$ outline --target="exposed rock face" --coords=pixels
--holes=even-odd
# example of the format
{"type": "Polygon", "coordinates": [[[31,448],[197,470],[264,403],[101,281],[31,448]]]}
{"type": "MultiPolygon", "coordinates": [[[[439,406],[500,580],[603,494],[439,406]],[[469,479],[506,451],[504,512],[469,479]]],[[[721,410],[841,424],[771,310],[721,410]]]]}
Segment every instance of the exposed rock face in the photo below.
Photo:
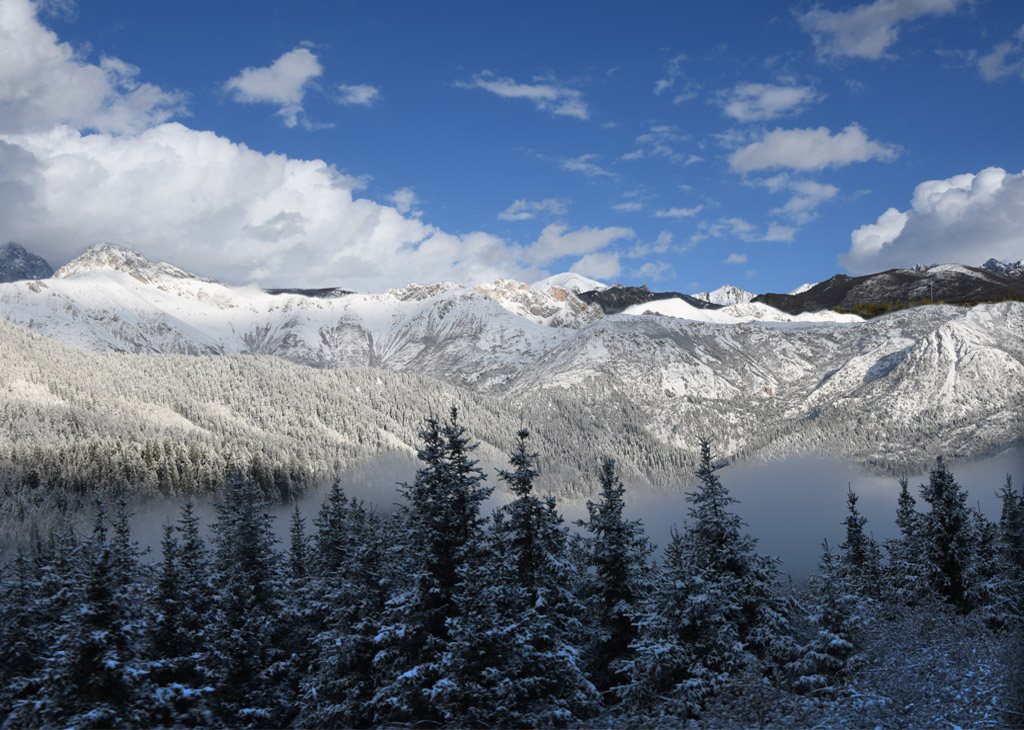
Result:
{"type": "Polygon", "coordinates": [[[28,251],[16,243],[10,242],[0,246],[0,283],[12,282],[23,280],[36,280],[48,278],[53,275],[53,270],[45,259],[28,251]]]}
{"type": "Polygon", "coordinates": [[[694,297],[689,295],[676,292],[651,292],[646,285],[638,287],[616,285],[603,290],[583,292],[578,295],[585,302],[595,304],[601,308],[605,314],[617,314],[632,306],[658,300],[671,299],[681,299],[698,308],[705,308],[714,309],[720,306],[694,297]]]}
{"type": "Polygon", "coordinates": [[[1006,298],[1024,299],[1024,278],[987,269],[947,263],[920,270],[894,269],[879,273],[856,277],[837,275],[797,295],[766,294],[756,297],[753,302],[761,302],[790,313],[798,313],[838,307],[853,307],[866,304],[884,304],[900,301],[929,300],[947,302],[999,301],[1006,298]]]}

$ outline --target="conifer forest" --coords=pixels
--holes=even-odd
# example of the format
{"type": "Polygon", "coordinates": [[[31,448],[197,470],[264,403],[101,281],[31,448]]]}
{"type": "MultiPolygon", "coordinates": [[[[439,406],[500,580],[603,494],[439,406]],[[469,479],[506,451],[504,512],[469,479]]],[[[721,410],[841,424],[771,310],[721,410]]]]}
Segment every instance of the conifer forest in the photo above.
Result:
{"type": "Polygon", "coordinates": [[[311,520],[294,508],[287,540],[276,539],[267,490],[252,473],[236,469],[223,480],[213,522],[207,526],[184,496],[177,522],[165,525],[158,548],[147,553],[133,534],[129,506],[100,488],[89,528],[40,531],[11,552],[0,573],[0,727],[104,728],[109,727],[481,727],[757,727],[1010,728],[1024,726],[1024,496],[1009,474],[999,490],[1002,510],[996,522],[969,505],[967,491],[939,456],[921,486],[900,480],[896,538],[877,542],[850,489],[841,545],[821,544],[819,566],[804,585],[785,580],[781,562],[762,553],[737,512],[712,437],[700,439],[695,488],[686,494],[687,511],[670,535],[649,535],[629,511],[615,460],[609,454],[597,469],[585,520],[567,525],[556,498],[536,489],[540,461],[527,428],[519,428],[505,467],[489,477],[473,455],[477,444],[456,407],[445,416],[420,421],[418,468],[399,489],[401,505],[389,514],[354,499],[336,482],[311,520]],[[485,502],[498,485],[509,499],[487,513],[485,502]]]}

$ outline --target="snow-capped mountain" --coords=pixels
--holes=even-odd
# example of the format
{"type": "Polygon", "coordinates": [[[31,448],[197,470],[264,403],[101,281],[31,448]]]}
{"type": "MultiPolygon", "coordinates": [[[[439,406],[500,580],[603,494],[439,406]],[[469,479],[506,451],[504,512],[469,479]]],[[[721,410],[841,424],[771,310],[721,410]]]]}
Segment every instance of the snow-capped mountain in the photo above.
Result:
{"type": "MultiPolygon", "coordinates": [[[[1024,382],[1024,304],[1015,301],[973,307],[935,306],[910,309],[868,321],[832,312],[792,316],[758,302],[719,307],[678,298],[645,302],[622,314],[607,315],[559,286],[540,291],[510,280],[473,288],[450,283],[409,286],[379,294],[342,293],[320,297],[222,285],[113,247],[95,247],[48,280],[0,284],[0,317],[64,343],[95,352],[204,355],[263,354],[318,368],[367,368],[426,376],[474,391],[479,397],[512,399],[511,408],[549,409],[554,399],[581,418],[607,410],[609,420],[673,449],[691,449],[697,435],[716,434],[726,456],[765,455],[803,449],[833,453],[884,466],[926,462],[937,453],[978,454],[1020,439],[1024,402],[1016,383],[1024,382]]],[[[53,393],[47,383],[29,383],[29,392],[53,393]]]]}
{"type": "Polygon", "coordinates": [[[534,290],[549,290],[556,287],[577,293],[607,289],[608,285],[573,272],[567,272],[554,275],[533,283],[530,288],[534,290]]]}
{"type": "Polygon", "coordinates": [[[981,268],[1008,275],[1017,278],[1024,278],[1024,260],[1019,260],[1015,262],[1006,262],[998,260],[994,258],[990,258],[982,264],[981,268]]]}
{"type": "Polygon", "coordinates": [[[757,296],[755,293],[743,290],[734,286],[726,284],[710,292],[701,292],[692,295],[693,297],[703,301],[724,306],[746,303],[751,301],[757,296]]]}
{"type": "Polygon", "coordinates": [[[11,282],[29,279],[41,279],[50,277],[54,272],[46,260],[39,256],[28,251],[16,243],[10,242],[0,246],[0,283],[11,282]]]}

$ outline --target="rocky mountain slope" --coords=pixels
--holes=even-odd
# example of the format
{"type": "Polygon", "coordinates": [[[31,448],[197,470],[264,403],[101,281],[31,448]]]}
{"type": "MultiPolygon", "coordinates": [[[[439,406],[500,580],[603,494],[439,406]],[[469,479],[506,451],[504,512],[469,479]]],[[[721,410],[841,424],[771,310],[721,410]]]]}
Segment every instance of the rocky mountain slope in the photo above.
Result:
{"type": "Polygon", "coordinates": [[[898,269],[857,277],[837,275],[798,294],[764,294],[752,299],[790,313],[796,313],[835,308],[853,308],[868,304],[885,304],[898,301],[908,302],[922,300],[949,302],[997,301],[1005,298],[1024,299],[1024,279],[994,270],[955,264],[945,264],[918,270],[898,269]]]}
{"type": "MultiPolygon", "coordinates": [[[[668,480],[666,469],[683,462],[699,435],[714,434],[724,455],[738,458],[771,456],[804,451],[848,457],[884,470],[926,465],[936,455],[979,456],[1020,440],[1024,415],[1024,303],[1006,302],[973,307],[933,306],[910,309],[868,321],[832,313],[795,317],[756,303],[700,309],[681,298],[643,304],[633,313],[608,315],[560,286],[543,291],[508,281],[472,288],[452,284],[414,285],[380,294],[346,294],[318,297],[225,286],[116,248],[96,247],[48,280],[0,285],[0,317],[58,341],[96,352],[159,355],[271,355],[298,365],[329,369],[367,368],[386,373],[409,373],[462,389],[533,424],[557,420],[561,454],[594,437],[593,428],[615,431],[607,445],[630,453],[651,480],[668,480]],[[651,307],[676,308],[664,313],[644,314],[651,307]]],[[[5,381],[9,393],[65,393],[29,367],[20,386],[5,381]]],[[[131,376],[133,367],[122,355],[85,366],[99,369],[117,362],[120,374],[104,375],[112,381],[131,376]]],[[[167,363],[189,363],[194,379],[222,358],[175,358],[167,363]]],[[[232,358],[242,399],[249,382],[244,359],[232,358]]],[[[393,405],[419,413],[421,402],[393,405]]],[[[207,428],[185,415],[195,428],[207,428]]]]}
{"type": "Polygon", "coordinates": [[[0,246],[0,283],[11,282],[29,279],[41,279],[50,277],[54,272],[46,260],[39,256],[27,251],[17,243],[10,242],[0,246]]]}

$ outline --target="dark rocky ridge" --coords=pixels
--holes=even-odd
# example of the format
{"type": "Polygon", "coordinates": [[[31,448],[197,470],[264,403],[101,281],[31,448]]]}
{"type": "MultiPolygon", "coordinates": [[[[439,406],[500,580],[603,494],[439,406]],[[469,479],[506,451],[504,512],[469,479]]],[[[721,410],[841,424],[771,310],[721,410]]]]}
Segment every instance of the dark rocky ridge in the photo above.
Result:
{"type": "Polygon", "coordinates": [[[337,298],[354,293],[354,292],[335,287],[330,287],[326,288],[266,288],[262,291],[272,295],[276,295],[289,294],[321,299],[332,298],[337,298]]]}
{"type": "Polygon", "coordinates": [[[615,285],[606,289],[578,293],[578,297],[586,303],[598,305],[605,314],[616,314],[633,305],[647,303],[652,301],[679,298],[697,308],[704,309],[718,309],[722,306],[698,299],[689,295],[676,292],[651,292],[646,285],[638,287],[615,285]]]}
{"type": "Polygon", "coordinates": [[[39,256],[28,251],[13,241],[0,246],[0,283],[48,278],[52,276],[53,270],[46,260],[39,256]]]}
{"type": "Polygon", "coordinates": [[[868,304],[882,305],[901,301],[906,302],[927,300],[951,303],[1024,299],[1024,279],[984,268],[955,265],[944,265],[921,270],[893,269],[875,274],[854,277],[838,275],[817,284],[807,291],[795,295],[770,293],[757,296],[753,301],[761,302],[791,314],[834,308],[853,308],[868,304]]]}

